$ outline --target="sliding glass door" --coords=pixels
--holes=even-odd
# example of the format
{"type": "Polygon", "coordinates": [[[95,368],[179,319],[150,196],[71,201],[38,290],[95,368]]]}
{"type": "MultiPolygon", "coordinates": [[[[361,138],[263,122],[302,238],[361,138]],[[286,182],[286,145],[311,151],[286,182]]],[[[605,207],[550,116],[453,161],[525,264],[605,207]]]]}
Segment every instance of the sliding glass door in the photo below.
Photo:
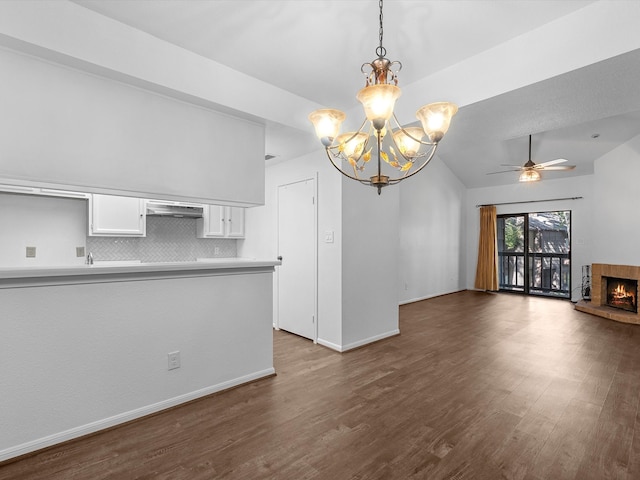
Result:
{"type": "Polygon", "coordinates": [[[569,298],[571,286],[570,251],[570,228],[571,216],[570,211],[556,211],[521,214],[499,215],[497,219],[497,225],[499,269],[499,284],[501,290],[565,298],[569,298]]]}

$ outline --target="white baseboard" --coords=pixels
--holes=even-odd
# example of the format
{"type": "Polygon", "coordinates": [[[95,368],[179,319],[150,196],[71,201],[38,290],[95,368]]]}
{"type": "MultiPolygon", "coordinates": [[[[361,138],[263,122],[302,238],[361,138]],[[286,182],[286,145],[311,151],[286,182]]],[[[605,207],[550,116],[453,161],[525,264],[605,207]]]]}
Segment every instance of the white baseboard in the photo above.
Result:
{"type": "Polygon", "coordinates": [[[356,348],[390,337],[400,334],[400,329],[394,329],[394,330],[387,332],[371,337],[354,342],[343,346],[342,349],[343,352],[356,348]]]}
{"type": "Polygon", "coordinates": [[[342,353],[352,349],[360,347],[389,337],[397,335],[400,333],[400,329],[395,329],[392,331],[388,332],[345,345],[343,346],[318,338],[317,343],[321,345],[331,349],[342,353]]]}
{"type": "Polygon", "coordinates": [[[318,338],[317,343],[321,345],[336,351],[341,352],[343,351],[341,346],[337,344],[318,338]]]}
{"type": "Polygon", "coordinates": [[[51,435],[9,448],[0,451],[0,462],[45,448],[89,434],[125,423],[205,396],[265,377],[275,374],[274,367],[236,378],[211,386],[130,411],[51,435]]]}
{"type": "Polygon", "coordinates": [[[466,290],[467,289],[462,289],[460,290],[456,290],[438,293],[425,296],[406,300],[399,303],[399,305],[403,305],[416,302],[433,298],[444,295],[446,295],[459,292],[466,290]]]}

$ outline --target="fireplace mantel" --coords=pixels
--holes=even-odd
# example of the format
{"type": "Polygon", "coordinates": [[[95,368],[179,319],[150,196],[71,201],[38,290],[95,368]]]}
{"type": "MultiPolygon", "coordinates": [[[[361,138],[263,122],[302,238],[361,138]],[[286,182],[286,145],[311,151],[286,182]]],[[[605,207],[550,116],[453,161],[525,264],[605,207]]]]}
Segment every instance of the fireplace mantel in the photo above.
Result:
{"type": "Polygon", "coordinates": [[[640,324],[640,312],[636,313],[610,307],[606,306],[606,286],[602,280],[602,277],[612,277],[636,280],[640,281],[640,266],[601,264],[594,263],[591,270],[592,274],[591,287],[591,301],[580,301],[575,305],[577,310],[625,323],[640,324]]]}

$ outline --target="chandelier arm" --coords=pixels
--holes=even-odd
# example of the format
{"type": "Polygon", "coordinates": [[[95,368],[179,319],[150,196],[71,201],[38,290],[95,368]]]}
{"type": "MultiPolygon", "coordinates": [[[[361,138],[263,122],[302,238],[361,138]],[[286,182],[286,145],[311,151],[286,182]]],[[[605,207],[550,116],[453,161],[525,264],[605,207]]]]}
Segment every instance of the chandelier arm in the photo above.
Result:
{"type": "Polygon", "coordinates": [[[340,173],[349,178],[353,180],[359,181],[361,183],[368,185],[370,185],[370,181],[353,176],[349,174],[342,170],[339,166],[335,164],[334,159],[330,151],[329,150],[330,147],[326,147],[325,149],[330,162],[340,173]]]}
{"type": "Polygon", "coordinates": [[[431,160],[435,154],[435,153],[437,149],[437,144],[435,144],[433,149],[429,155],[428,159],[415,171],[410,174],[405,176],[392,179],[389,179],[389,184],[391,185],[396,184],[403,180],[411,177],[415,175],[421,171],[431,160]]]}

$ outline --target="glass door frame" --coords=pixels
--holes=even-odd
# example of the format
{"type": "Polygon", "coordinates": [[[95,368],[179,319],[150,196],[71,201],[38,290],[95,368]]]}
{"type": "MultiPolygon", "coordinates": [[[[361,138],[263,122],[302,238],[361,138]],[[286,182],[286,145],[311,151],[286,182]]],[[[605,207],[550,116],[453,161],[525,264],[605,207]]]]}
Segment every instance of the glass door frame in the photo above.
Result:
{"type": "MultiPolygon", "coordinates": [[[[505,214],[496,215],[500,225],[500,219],[523,217],[523,252],[510,252],[498,250],[499,274],[499,291],[509,293],[523,293],[529,295],[538,295],[551,298],[570,299],[572,290],[571,255],[571,228],[572,210],[553,210],[549,211],[505,214]],[[530,215],[550,213],[566,212],[568,216],[567,234],[569,243],[567,253],[550,252],[532,252],[530,246],[530,236],[529,225],[530,215]],[[515,257],[516,283],[514,284],[504,282],[502,273],[505,262],[505,257],[510,269],[511,263],[510,259],[515,257]],[[532,276],[536,259],[540,259],[540,286],[533,286],[532,276]],[[553,280],[552,276],[553,272],[554,259],[557,259],[559,288],[552,288],[553,280]],[[544,288],[544,263],[546,259],[549,263],[549,286],[544,288]],[[523,278],[523,285],[517,284],[519,259],[522,258],[523,278]],[[563,282],[563,260],[568,260],[568,282],[563,282]],[[566,284],[566,290],[561,287],[566,284]]],[[[499,238],[504,238],[504,233],[497,232],[499,238]]]]}

